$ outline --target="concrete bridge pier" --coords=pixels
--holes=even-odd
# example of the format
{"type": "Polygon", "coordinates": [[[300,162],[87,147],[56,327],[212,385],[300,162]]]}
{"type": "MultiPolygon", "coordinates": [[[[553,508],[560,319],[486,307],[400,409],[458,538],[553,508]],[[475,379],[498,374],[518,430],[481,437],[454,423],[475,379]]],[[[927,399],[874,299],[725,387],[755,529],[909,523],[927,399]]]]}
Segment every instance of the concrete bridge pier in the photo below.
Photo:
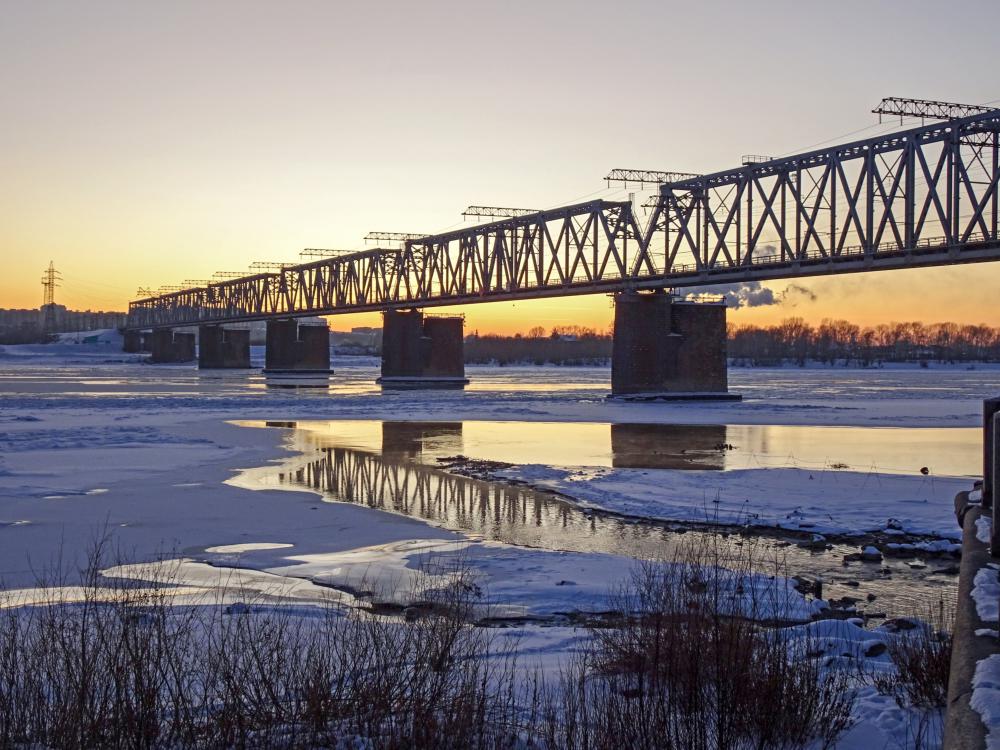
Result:
{"type": "Polygon", "coordinates": [[[412,388],[463,388],[467,383],[464,367],[464,319],[459,316],[425,316],[421,310],[400,311],[390,310],[383,314],[382,362],[381,377],[375,381],[385,387],[412,388]]]}
{"type": "Polygon", "coordinates": [[[134,329],[128,329],[123,332],[123,342],[122,351],[126,353],[137,353],[150,351],[150,345],[151,333],[148,331],[142,331],[134,329]]]}
{"type": "Polygon", "coordinates": [[[631,399],[695,399],[740,400],[740,395],[728,393],[726,350],[726,309],[724,304],[682,302],[660,289],[650,293],[624,292],[615,295],[615,312],[612,360],[612,397],[631,399]]]}
{"type": "Polygon", "coordinates": [[[300,322],[294,319],[267,320],[266,329],[265,373],[281,374],[328,375],[333,372],[330,366],[330,350],[328,325],[324,322],[300,322]]]}
{"type": "Polygon", "coordinates": [[[149,360],[152,363],[187,363],[195,360],[195,334],[178,332],[168,329],[154,329],[149,337],[151,356],[149,360]]]}
{"type": "Polygon", "coordinates": [[[198,328],[198,369],[250,369],[250,331],[246,329],[229,328],[219,325],[205,325],[198,328]]]}

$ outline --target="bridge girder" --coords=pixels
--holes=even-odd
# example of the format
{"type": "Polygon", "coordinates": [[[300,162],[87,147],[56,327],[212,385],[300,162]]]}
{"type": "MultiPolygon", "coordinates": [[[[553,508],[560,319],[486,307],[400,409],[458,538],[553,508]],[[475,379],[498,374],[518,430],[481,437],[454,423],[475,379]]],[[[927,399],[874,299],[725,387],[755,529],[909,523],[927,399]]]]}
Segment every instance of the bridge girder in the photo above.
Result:
{"type": "Polygon", "coordinates": [[[129,315],[129,327],[173,326],[303,315],[317,315],[618,291],[626,289],[675,287],[983,261],[1000,259],[1000,110],[984,113],[664,184],[646,222],[641,225],[628,202],[592,201],[428,236],[409,236],[398,249],[375,249],[336,256],[132,302],[129,315]]]}

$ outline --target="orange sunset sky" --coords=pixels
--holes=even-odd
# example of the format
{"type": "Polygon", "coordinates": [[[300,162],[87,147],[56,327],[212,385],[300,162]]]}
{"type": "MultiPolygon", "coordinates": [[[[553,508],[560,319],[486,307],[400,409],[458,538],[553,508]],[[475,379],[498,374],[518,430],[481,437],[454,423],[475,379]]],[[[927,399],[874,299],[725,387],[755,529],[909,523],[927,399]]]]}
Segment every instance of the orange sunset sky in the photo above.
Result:
{"type": "MultiPolygon", "coordinates": [[[[73,308],[124,309],[137,289],[206,278],[217,270],[240,271],[256,260],[295,261],[302,247],[359,248],[368,230],[431,232],[462,226],[461,211],[469,204],[545,208],[597,197],[624,199],[627,192],[600,179],[613,166],[707,172],[738,166],[743,153],[783,155],[829,142],[886,133],[900,122],[880,124],[870,110],[884,95],[912,96],[975,103],[1000,102],[1000,46],[971,35],[958,52],[942,48],[934,2],[590,2],[246,2],[0,2],[0,307],[37,307],[41,300],[40,275],[51,259],[65,279],[56,300],[73,308]]],[[[768,323],[796,314],[812,321],[834,316],[863,324],[903,320],[1000,323],[1000,307],[994,304],[1000,264],[800,280],[815,295],[786,294],[782,304],[730,311],[730,321],[768,323]]],[[[573,324],[607,328],[613,311],[608,296],[466,306],[467,330],[510,332],[573,324]]],[[[948,4],[950,29],[1000,28],[1000,5],[993,0],[962,0],[948,4]]],[[[333,318],[333,328],[379,324],[377,314],[333,318]]]]}

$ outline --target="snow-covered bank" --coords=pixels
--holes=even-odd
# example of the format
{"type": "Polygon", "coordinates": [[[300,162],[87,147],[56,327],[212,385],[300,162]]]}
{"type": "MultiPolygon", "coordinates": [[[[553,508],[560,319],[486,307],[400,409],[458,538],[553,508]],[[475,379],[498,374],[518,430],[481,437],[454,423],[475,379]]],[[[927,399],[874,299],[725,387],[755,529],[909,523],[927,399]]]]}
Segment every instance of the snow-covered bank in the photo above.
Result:
{"type": "Polygon", "coordinates": [[[616,469],[593,467],[558,468],[544,465],[528,465],[499,469],[495,475],[563,494],[587,507],[631,515],[703,523],[761,526],[834,534],[881,531],[890,534],[918,534],[958,540],[961,536],[951,509],[945,499],[970,486],[969,479],[895,475],[875,472],[786,468],[745,469],[725,472],[616,469]]]}
{"type": "MultiPolygon", "coordinates": [[[[453,540],[458,536],[416,522],[358,508],[317,503],[312,495],[269,491],[249,493],[221,483],[235,471],[281,457],[281,435],[275,431],[242,429],[222,422],[233,419],[328,419],[495,420],[706,424],[971,425],[978,419],[979,398],[992,392],[994,375],[981,372],[916,371],[897,373],[761,370],[733,372],[733,388],[746,394],[744,404],[627,404],[605,401],[608,372],[593,368],[469,368],[473,384],[466,392],[380,392],[373,383],[376,372],[370,360],[339,360],[329,389],[270,389],[259,373],[199,373],[193,366],[73,363],[95,351],[92,345],[61,343],[39,353],[39,347],[5,347],[0,356],[0,556],[0,579],[22,586],[59,554],[76,557],[100,527],[109,526],[123,549],[144,557],[169,548],[184,552],[249,541],[292,543],[297,557],[423,538],[453,540]]],[[[846,531],[889,527],[953,537],[949,506],[957,480],[834,470],[793,469],[702,472],[526,465],[512,469],[512,477],[560,491],[591,505],[626,513],[695,520],[748,518],[798,528],[846,531]]]]}

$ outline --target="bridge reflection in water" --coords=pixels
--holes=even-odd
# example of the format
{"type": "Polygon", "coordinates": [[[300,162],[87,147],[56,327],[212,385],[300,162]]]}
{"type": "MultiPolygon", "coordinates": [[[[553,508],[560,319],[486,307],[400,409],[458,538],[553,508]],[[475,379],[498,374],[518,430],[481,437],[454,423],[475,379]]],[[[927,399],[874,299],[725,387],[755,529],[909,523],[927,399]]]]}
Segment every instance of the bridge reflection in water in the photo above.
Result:
{"type": "Polygon", "coordinates": [[[725,467],[725,452],[727,448],[727,429],[725,425],[616,424],[611,424],[610,429],[612,464],[613,468],[635,468],[721,470],[725,467]]]}
{"type": "MultiPolygon", "coordinates": [[[[294,428],[293,446],[305,453],[256,475],[261,484],[313,490],[331,502],[347,503],[404,516],[487,540],[553,550],[609,553],[643,559],[670,559],[689,543],[701,546],[720,542],[717,531],[587,511],[552,494],[501,481],[491,482],[452,473],[443,469],[438,459],[462,453],[464,438],[475,450],[471,436],[463,437],[463,423],[355,423],[354,428],[320,429],[290,422],[279,426],[294,428]]],[[[888,558],[880,565],[842,566],[843,555],[857,548],[836,543],[833,553],[800,547],[771,534],[750,539],[731,534],[717,546],[724,563],[729,553],[736,559],[739,546],[753,543],[761,571],[823,577],[827,597],[876,595],[875,610],[895,615],[913,611],[927,601],[954,594],[954,580],[949,576],[930,575],[953,564],[948,560],[926,560],[927,570],[910,570],[905,559],[888,558]]],[[[723,469],[728,454],[725,426],[609,425],[611,466],[626,468],[723,469]]],[[[691,504],[704,503],[706,521],[715,514],[711,498],[691,497],[691,504]]],[[[739,523],[739,518],[718,518],[719,523],[739,523]]]]}
{"type": "MultiPolygon", "coordinates": [[[[608,552],[642,558],[667,557],[683,537],[706,533],[673,528],[666,524],[641,521],[587,511],[552,494],[505,482],[492,482],[452,473],[423,460],[434,461],[433,455],[461,451],[462,423],[382,423],[382,452],[328,444],[330,438],[313,432],[309,438],[317,451],[298,460],[277,473],[278,484],[307,487],[322,494],[327,500],[350,503],[419,519],[438,526],[512,544],[563,550],[608,552]]],[[[722,452],[717,448],[725,441],[725,426],[694,427],[695,439],[682,440],[681,427],[616,425],[611,432],[615,466],[638,466],[646,468],[722,468],[722,452]]],[[[708,503],[705,520],[715,511],[708,503]]],[[[734,518],[721,521],[739,522],[734,518]]]]}

